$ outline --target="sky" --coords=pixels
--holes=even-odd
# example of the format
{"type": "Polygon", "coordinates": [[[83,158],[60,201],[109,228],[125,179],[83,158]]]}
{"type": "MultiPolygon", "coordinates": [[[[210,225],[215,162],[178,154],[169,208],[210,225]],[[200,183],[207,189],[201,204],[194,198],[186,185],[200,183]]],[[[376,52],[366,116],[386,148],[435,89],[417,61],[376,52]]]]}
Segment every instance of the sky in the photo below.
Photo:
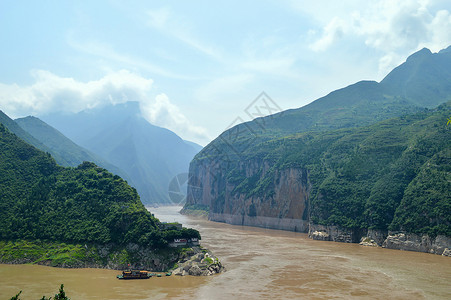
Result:
{"type": "Polygon", "coordinates": [[[412,53],[425,47],[435,53],[451,44],[451,1],[434,0],[324,1],[257,0],[253,1],[131,1],[24,1],[0,0],[0,109],[13,118],[30,115],[41,116],[54,112],[72,113],[95,107],[129,101],[140,101],[141,115],[153,124],[170,129],[185,139],[205,145],[236,121],[249,121],[253,117],[246,109],[259,101],[259,96],[264,91],[277,109],[299,108],[332,91],[362,80],[380,80],[412,53]]]}

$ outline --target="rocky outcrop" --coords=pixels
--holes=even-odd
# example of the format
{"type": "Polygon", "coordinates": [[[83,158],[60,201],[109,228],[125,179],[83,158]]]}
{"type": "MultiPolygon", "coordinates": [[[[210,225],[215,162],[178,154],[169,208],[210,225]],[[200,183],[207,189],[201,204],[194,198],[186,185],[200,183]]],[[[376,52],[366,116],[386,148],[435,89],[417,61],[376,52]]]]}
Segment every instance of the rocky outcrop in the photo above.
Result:
{"type": "Polygon", "coordinates": [[[451,238],[445,236],[439,235],[435,238],[432,238],[427,235],[419,235],[411,233],[399,232],[390,232],[388,236],[384,242],[383,241],[382,247],[393,249],[412,251],[423,252],[447,256],[450,256],[451,252],[451,238]]]}
{"type": "Polygon", "coordinates": [[[368,229],[366,233],[363,237],[361,237],[360,242],[359,244],[364,246],[381,247],[388,235],[387,231],[376,230],[372,229],[368,229]]]}
{"type": "Polygon", "coordinates": [[[377,247],[379,246],[376,241],[368,237],[362,237],[359,244],[364,246],[377,247]]]}
{"type": "Polygon", "coordinates": [[[223,272],[225,271],[225,269],[217,257],[216,257],[209,251],[205,249],[198,247],[194,247],[183,253],[177,264],[177,267],[173,271],[173,275],[186,276],[184,275],[201,276],[208,276],[223,272]]]}
{"type": "Polygon", "coordinates": [[[421,235],[403,232],[390,232],[378,230],[368,229],[366,233],[362,235],[357,234],[345,229],[340,229],[333,226],[310,225],[312,229],[309,232],[309,237],[319,240],[336,241],[346,241],[360,239],[360,244],[364,246],[381,247],[391,249],[410,251],[422,252],[447,256],[451,256],[451,238],[441,235],[439,235],[433,238],[425,234],[421,235]]]}
{"type": "Polygon", "coordinates": [[[187,206],[200,206],[209,207],[209,219],[213,221],[225,222],[230,224],[252,226],[301,232],[308,232],[307,212],[308,208],[308,199],[310,188],[307,171],[301,168],[289,168],[281,170],[274,169],[270,162],[262,160],[240,162],[236,169],[242,176],[242,180],[228,177],[221,170],[221,164],[192,161],[190,168],[190,175],[188,187],[187,206]],[[253,182],[266,182],[268,189],[260,188],[260,193],[248,193],[253,187],[248,181],[251,177],[253,182]],[[240,188],[245,184],[249,184],[244,188],[240,188]]]}
{"type": "Polygon", "coordinates": [[[360,240],[361,234],[358,230],[345,229],[338,226],[326,226],[314,224],[309,223],[309,231],[308,233],[310,238],[317,240],[330,241],[350,243],[355,243],[360,240]]]}

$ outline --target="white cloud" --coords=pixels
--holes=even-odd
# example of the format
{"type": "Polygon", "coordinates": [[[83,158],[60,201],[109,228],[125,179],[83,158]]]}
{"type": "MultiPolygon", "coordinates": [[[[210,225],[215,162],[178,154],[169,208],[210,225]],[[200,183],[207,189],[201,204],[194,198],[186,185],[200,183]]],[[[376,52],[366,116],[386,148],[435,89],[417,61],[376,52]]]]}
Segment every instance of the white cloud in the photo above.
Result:
{"type": "Polygon", "coordinates": [[[334,43],[344,35],[345,31],[347,31],[348,24],[340,18],[335,17],[324,27],[322,37],[317,40],[310,45],[310,48],[315,51],[323,51],[330,47],[334,43]]]}
{"type": "Polygon", "coordinates": [[[69,77],[60,77],[48,71],[42,70],[35,70],[30,73],[36,82],[28,86],[20,86],[16,84],[8,85],[0,83],[0,103],[7,112],[14,116],[28,114],[42,114],[51,111],[77,112],[87,108],[91,108],[108,103],[114,104],[143,98],[150,91],[153,81],[139,76],[128,71],[123,70],[109,74],[100,79],[87,82],[81,82],[69,77]]]}
{"type": "Polygon", "coordinates": [[[0,108],[12,117],[16,117],[28,115],[42,115],[49,112],[77,112],[87,109],[110,104],[116,104],[131,101],[139,101],[143,116],[153,124],[167,128],[174,131],[187,139],[193,138],[197,141],[208,141],[206,130],[193,124],[182,114],[177,106],[171,103],[166,95],[162,94],[154,98],[151,94],[153,80],[125,70],[110,73],[98,80],[82,82],[66,77],[60,77],[48,71],[42,70],[31,71],[36,82],[28,86],[20,86],[16,84],[0,84],[0,108]]]}
{"type": "Polygon", "coordinates": [[[210,140],[208,136],[205,128],[192,124],[180,110],[178,106],[172,104],[166,94],[160,94],[155,97],[155,101],[145,101],[140,104],[142,114],[150,123],[167,128],[179,134],[189,140],[200,141],[203,143],[210,140]]]}
{"type": "MultiPolygon", "coordinates": [[[[369,1],[366,6],[357,7],[353,5],[348,5],[348,11],[337,10],[335,15],[327,21],[319,11],[318,21],[323,27],[318,36],[314,30],[309,31],[311,35],[316,35],[316,39],[310,44],[310,48],[316,52],[325,51],[346,37],[361,38],[365,46],[372,48],[382,53],[379,66],[380,72],[387,72],[401,62],[400,59],[406,55],[427,46],[433,51],[437,51],[448,46],[451,42],[451,17],[448,9],[435,10],[434,1],[412,0],[385,0],[383,1],[369,1]]],[[[358,46],[355,40],[354,45],[358,46]]],[[[333,8],[329,10],[336,11],[333,8]]]]}

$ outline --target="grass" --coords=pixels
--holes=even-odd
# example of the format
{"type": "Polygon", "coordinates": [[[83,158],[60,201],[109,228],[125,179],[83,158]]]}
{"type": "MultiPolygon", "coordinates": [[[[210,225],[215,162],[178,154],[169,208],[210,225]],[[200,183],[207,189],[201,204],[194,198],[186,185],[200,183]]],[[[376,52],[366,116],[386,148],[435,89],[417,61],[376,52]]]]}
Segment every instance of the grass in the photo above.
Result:
{"type": "Polygon", "coordinates": [[[24,240],[18,240],[16,241],[0,241],[0,263],[19,263],[40,264],[58,267],[64,267],[73,268],[91,266],[103,266],[107,264],[108,259],[120,265],[124,265],[133,260],[133,255],[123,248],[114,249],[110,249],[108,257],[100,254],[101,250],[97,246],[93,245],[70,244],[66,243],[36,240],[32,241],[24,240]]]}
{"type": "Polygon", "coordinates": [[[0,241],[0,261],[4,262],[20,263],[47,264],[53,266],[60,266],[73,267],[82,265],[87,261],[95,261],[96,257],[93,252],[88,250],[88,248],[78,244],[72,244],[48,242],[39,240],[33,241],[20,240],[18,241],[0,241]]]}
{"type": "Polygon", "coordinates": [[[213,262],[214,262],[212,258],[208,257],[205,257],[204,259],[205,263],[206,261],[208,265],[213,264],[213,262]]]}

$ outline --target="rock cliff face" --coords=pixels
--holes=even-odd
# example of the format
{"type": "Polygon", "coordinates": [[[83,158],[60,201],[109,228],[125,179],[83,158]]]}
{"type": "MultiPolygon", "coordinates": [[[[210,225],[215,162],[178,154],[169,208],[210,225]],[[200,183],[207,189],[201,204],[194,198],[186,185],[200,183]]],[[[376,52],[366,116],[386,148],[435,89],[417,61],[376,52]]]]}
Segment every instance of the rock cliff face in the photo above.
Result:
{"type": "Polygon", "coordinates": [[[244,182],[226,176],[221,172],[219,164],[200,164],[192,163],[190,167],[190,175],[188,187],[187,207],[197,205],[209,207],[209,220],[237,225],[243,225],[302,232],[308,232],[308,199],[310,188],[307,171],[299,168],[289,168],[281,170],[272,170],[272,166],[269,162],[255,160],[242,163],[239,168],[245,178],[251,178],[256,181],[265,178],[272,191],[250,194],[240,191],[240,186],[244,182]]]}
{"type": "Polygon", "coordinates": [[[381,247],[391,249],[430,253],[445,256],[451,256],[451,238],[442,235],[432,238],[426,234],[420,235],[403,232],[389,232],[370,229],[358,231],[341,228],[337,226],[326,226],[311,224],[309,224],[309,237],[316,240],[341,242],[354,243],[360,242],[360,244],[366,246],[381,247]]]}
{"type": "Polygon", "coordinates": [[[427,235],[420,235],[409,233],[405,233],[401,232],[393,233],[389,232],[389,234],[384,242],[383,241],[382,247],[393,249],[412,251],[424,252],[446,256],[451,256],[451,238],[445,236],[439,235],[433,239],[427,235]]]}
{"type": "Polygon", "coordinates": [[[310,238],[317,240],[330,241],[350,243],[354,243],[359,242],[362,234],[360,230],[353,230],[341,228],[337,226],[328,226],[318,225],[310,223],[309,225],[309,229],[308,233],[310,238]]]}
{"type": "Polygon", "coordinates": [[[189,207],[200,207],[208,210],[208,220],[231,224],[303,232],[308,232],[310,238],[317,240],[351,243],[359,243],[366,246],[372,246],[411,251],[431,253],[446,256],[451,256],[451,238],[439,235],[435,239],[425,235],[420,235],[405,233],[398,233],[369,229],[352,230],[335,226],[326,226],[315,224],[310,221],[308,212],[311,187],[308,177],[308,171],[301,168],[288,168],[280,170],[272,170],[272,165],[265,161],[254,160],[238,165],[245,178],[253,178],[257,181],[267,180],[270,192],[250,194],[240,191],[240,186],[244,182],[225,176],[220,164],[192,161],[190,168],[187,203],[183,211],[189,214],[189,207]]]}

